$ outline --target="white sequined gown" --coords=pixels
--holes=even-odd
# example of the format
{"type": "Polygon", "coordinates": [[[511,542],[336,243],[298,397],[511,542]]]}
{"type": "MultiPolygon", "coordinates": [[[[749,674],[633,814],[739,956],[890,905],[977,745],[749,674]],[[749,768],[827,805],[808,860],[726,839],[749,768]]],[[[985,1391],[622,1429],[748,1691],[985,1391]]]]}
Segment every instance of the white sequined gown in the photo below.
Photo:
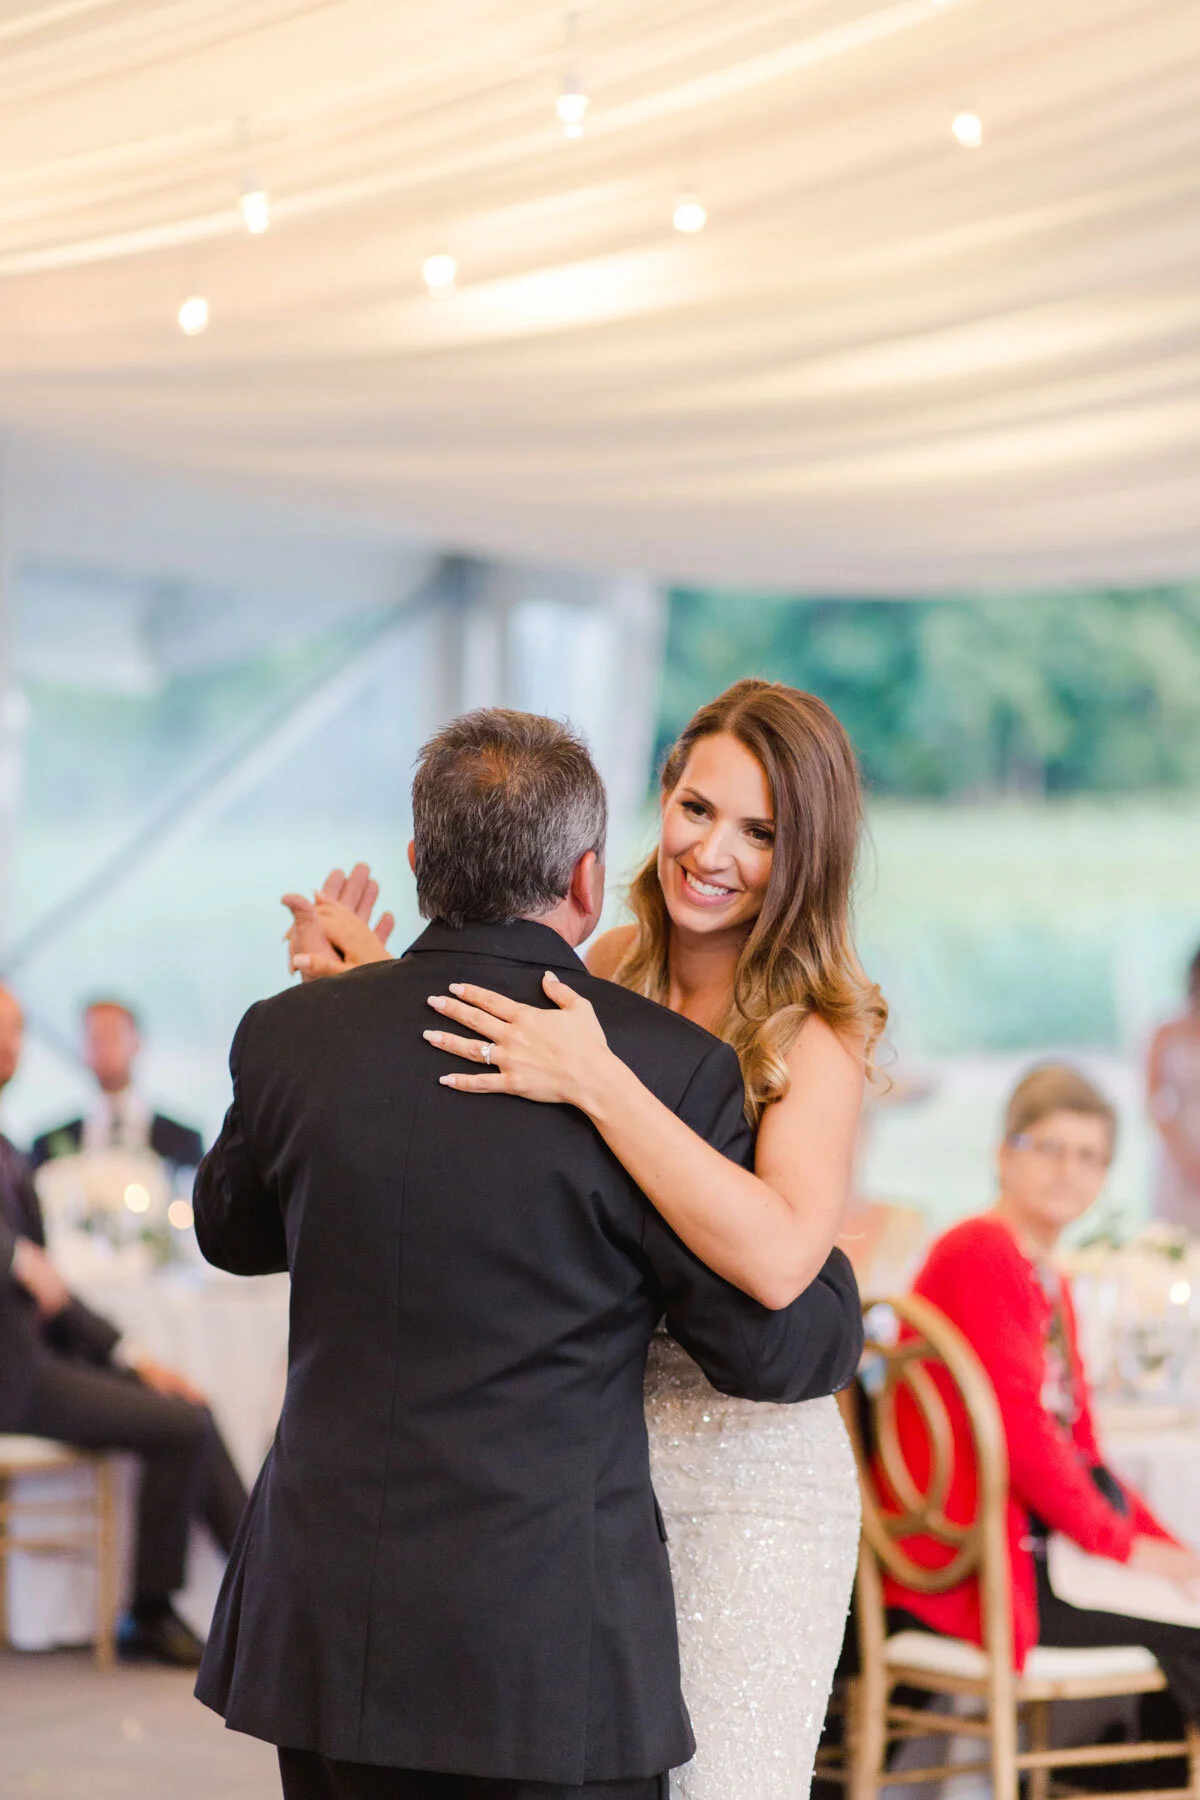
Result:
{"type": "Polygon", "coordinates": [[[683,1689],[697,1739],[696,1758],[671,1776],[671,1800],[805,1800],[811,1785],[813,1762],[848,1612],[859,1534],[859,1492],[851,1448],[834,1398],[783,1406],[730,1399],[718,1393],[676,1343],[660,1335],[652,1343],[647,1373],[646,1408],[654,1485],[665,1518],[679,1625],[683,1689]]]}

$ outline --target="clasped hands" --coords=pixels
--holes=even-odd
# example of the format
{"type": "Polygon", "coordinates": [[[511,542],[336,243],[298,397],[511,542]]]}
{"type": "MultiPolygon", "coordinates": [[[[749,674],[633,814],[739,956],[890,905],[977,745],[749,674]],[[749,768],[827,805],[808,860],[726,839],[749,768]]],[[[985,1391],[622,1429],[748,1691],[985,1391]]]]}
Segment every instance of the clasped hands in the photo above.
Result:
{"type": "Polygon", "coordinates": [[[396,921],[390,912],[383,913],[373,928],[369,920],[380,890],[365,863],[357,863],[347,876],[341,869],[334,869],[312,899],[297,893],[284,894],[281,903],[291,911],[293,921],[286,934],[289,951],[289,970],[307,980],[346,972],[348,968],[368,962],[390,959],[386,946],[396,921]]]}

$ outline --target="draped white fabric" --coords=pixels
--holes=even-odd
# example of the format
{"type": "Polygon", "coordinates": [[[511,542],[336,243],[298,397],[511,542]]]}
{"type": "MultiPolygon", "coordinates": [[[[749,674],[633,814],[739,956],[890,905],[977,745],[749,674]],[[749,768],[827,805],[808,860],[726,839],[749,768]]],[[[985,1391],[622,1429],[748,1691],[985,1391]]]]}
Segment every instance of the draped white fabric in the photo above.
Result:
{"type": "Polygon", "coordinates": [[[583,139],[565,142],[553,106],[564,71],[564,8],[547,0],[9,0],[0,7],[0,421],[298,491],[404,530],[495,553],[648,569],[670,577],[883,593],[1046,580],[1170,578],[1200,569],[1200,6],[1193,0],[595,0],[580,13],[577,62],[591,100],[583,139]],[[271,191],[272,230],[250,238],[236,206],[247,176],[271,191]],[[433,300],[420,281],[422,259],[443,250],[459,259],[457,292],[433,300]],[[671,229],[673,203],[685,189],[702,195],[710,225],[690,239],[671,229]],[[210,299],[209,331],[185,340],[175,314],[192,292],[210,299]],[[983,120],[983,148],[960,149],[950,123],[965,108],[983,120]]]}

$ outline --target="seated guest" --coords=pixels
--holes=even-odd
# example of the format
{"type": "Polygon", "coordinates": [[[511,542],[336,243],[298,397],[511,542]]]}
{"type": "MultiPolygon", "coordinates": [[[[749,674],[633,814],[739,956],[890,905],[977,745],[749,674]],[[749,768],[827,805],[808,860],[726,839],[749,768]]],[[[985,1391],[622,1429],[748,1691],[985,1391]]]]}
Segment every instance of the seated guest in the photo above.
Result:
{"type": "MultiPolygon", "coordinates": [[[[1143,1645],[1155,1654],[1184,1713],[1200,1724],[1200,1629],[1072,1607],[1052,1593],[1046,1569],[1046,1533],[1060,1531],[1088,1552],[1179,1583],[1196,1597],[1200,1589],[1200,1556],[1170,1539],[1139,1498],[1104,1467],[1081,1363],[1069,1284],[1052,1263],[1060,1235],[1097,1200],[1111,1164],[1116,1131],[1115,1109],[1091,1083],[1070,1067],[1049,1065],[1027,1074],[1010,1098],[998,1161],[999,1195],[991,1211],[955,1225],[932,1246],[913,1289],[947,1315],[971,1344],[994,1386],[1007,1443],[1010,1477],[1007,1530],[1011,1566],[1014,1649],[1018,1669],[1034,1644],[1070,1647],[1143,1645]]],[[[890,1579],[886,1590],[893,1630],[917,1626],[982,1643],[978,1582],[971,1578],[942,1594],[917,1593],[890,1579]]],[[[955,1419],[955,1466],[946,1514],[964,1521],[974,1516],[975,1479],[965,1418],[955,1419]]],[[[920,1480],[930,1451],[915,1411],[900,1420],[902,1450],[920,1480]]],[[[945,1558],[916,1540],[908,1545],[914,1556],[933,1565],[945,1558]]]]}
{"type": "MultiPolygon", "coordinates": [[[[141,1354],[115,1327],[72,1296],[46,1252],[42,1216],[26,1159],[0,1134],[0,1431],[42,1436],[84,1449],[135,1452],[142,1462],[132,1609],[120,1621],[118,1640],[122,1653],[187,1667],[198,1666],[203,1646],[172,1608],[171,1595],[184,1585],[189,1524],[193,1515],[204,1519],[222,1550],[228,1553],[245,1503],[245,1490],[202,1398],[186,1380],[141,1354]]],[[[12,995],[0,988],[0,1090],[15,1076],[24,1026],[20,1006],[12,995]]]]}
{"type": "Polygon", "coordinates": [[[1176,1017],[1162,1024],[1154,1035],[1149,1052],[1147,1078],[1149,1109],[1161,1141],[1154,1210],[1158,1218],[1200,1234],[1200,949],[1193,958],[1188,972],[1186,1008],[1176,1017]]]}
{"type": "Polygon", "coordinates": [[[137,1150],[149,1149],[173,1167],[195,1168],[201,1160],[204,1145],[198,1131],[151,1110],[133,1084],[133,1067],[140,1045],[138,1019],[130,1007],[114,999],[95,999],[83,1009],[83,1056],[101,1091],[88,1117],[73,1119],[35,1139],[31,1153],[35,1168],[54,1156],[110,1147],[137,1150]]]}

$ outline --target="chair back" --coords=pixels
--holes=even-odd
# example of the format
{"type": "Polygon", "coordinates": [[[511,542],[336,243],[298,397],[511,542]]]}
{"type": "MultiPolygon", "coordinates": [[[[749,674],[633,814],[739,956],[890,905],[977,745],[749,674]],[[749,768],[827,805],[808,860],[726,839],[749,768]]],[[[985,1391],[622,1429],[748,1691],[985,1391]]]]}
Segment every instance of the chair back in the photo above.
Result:
{"type": "Polygon", "coordinates": [[[943,1593],[973,1576],[979,1580],[986,1649],[1001,1667],[1012,1668],[1011,1584],[1005,1519],[1008,1488],[1008,1461],[1003,1427],[992,1383],[967,1340],[939,1309],[919,1296],[865,1302],[866,1345],[857,1385],[841,1398],[854,1448],[862,1491],[864,1555],[860,1564],[860,1582],[882,1617],[881,1575],[888,1573],[908,1589],[923,1593],[943,1593]],[[954,1395],[965,1419],[976,1472],[975,1516],[963,1522],[947,1517],[946,1506],[954,1470],[955,1436],[948,1395],[954,1395]],[[904,1453],[897,1407],[910,1405],[927,1441],[928,1475],[920,1483],[904,1453]],[[932,1568],[914,1559],[904,1540],[920,1537],[948,1553],[942,1565],[932,1568]]]}

